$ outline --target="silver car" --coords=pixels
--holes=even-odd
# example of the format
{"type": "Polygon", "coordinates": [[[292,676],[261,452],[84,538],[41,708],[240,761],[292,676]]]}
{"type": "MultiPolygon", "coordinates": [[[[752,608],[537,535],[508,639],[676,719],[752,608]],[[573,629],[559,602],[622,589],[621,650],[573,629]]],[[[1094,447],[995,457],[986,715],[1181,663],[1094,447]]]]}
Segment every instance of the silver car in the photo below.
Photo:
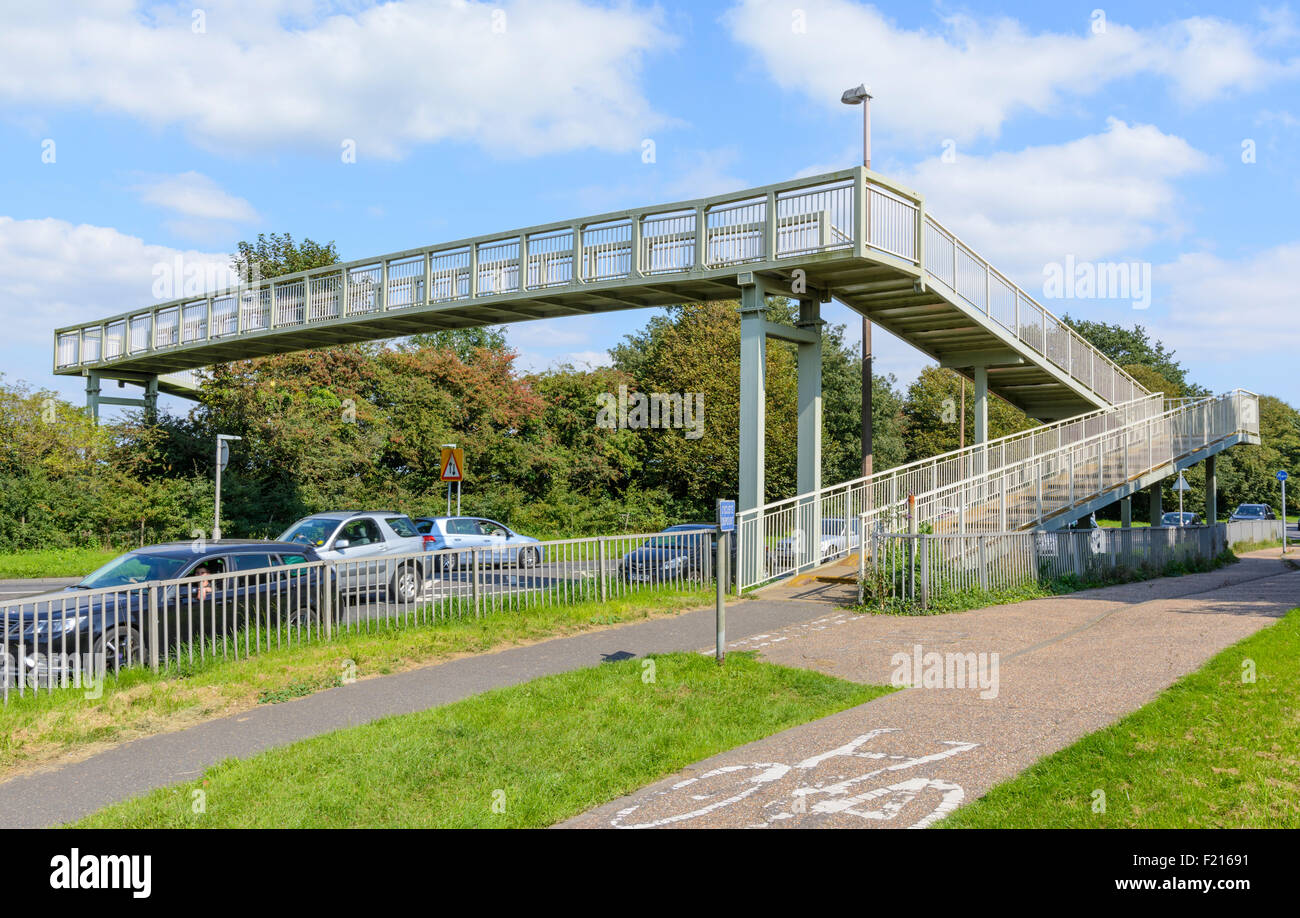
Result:
{"type": "Polygon", "coordinates": [[[369,512],[331,512],[312,515],[296,522],[281,534],[279,541],[310,545],[320,558],[334,562],[338,588],[347,593],[383,592],[392,601],[408,603],[420,598],[431,573],[428,560],[413,556],[426,551],[426,541],[408,516],[390,511],[369,512]]]}

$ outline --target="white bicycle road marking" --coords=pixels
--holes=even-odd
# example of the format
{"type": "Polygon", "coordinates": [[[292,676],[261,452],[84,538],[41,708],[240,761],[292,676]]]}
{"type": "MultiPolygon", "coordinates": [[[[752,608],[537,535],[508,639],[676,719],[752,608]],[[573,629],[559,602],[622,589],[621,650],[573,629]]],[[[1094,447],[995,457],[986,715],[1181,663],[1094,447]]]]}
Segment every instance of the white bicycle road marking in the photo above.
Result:
{"type": "Polygon", "coordinates": [[[758,828],[806,814],[834,815],[843,814],[874,821],[892,821],[925,792],[938,792],[940,801],[909,824],[910,829],[926,827],[954,810],[964,800],[964,789],[958,784],[931,778],[912,778],[863,790],[860,786],[880,777],[949,758],[978,747],[976,742],[943,741],[941,751],[913,757],[874,751],[861,751],[861,747],[883,735],[903,732],[897,728],[879,728],[858,736],[842,746],[812,755],[794,764],[767,762],[721,766],[696,777],[685,779],[651,795],[650,799],[621,809],[610,822],[616,828],[653,828],[691,821],[732,806],[764,789],[775,798],[763,804],[764,820],[758,828]],[[828,763],[844,759],[864,759],[882,766],[848,778],[838,774],[830,781],[817,781],[814,772],[828,763]],[[634,812],[660,802],[694,809],[634,823],[625,822],[634,812]]]}
{"type": "MultiPolygon", "coordinates": [[[[855,616],[851,613],[839,613],[786,626],[774,632],[758,634],[728,642],[728,650],[754,650],[780,643],[800,634],[818,632],[851,621],[855,616]]],[[[710,647],[699,651],[703,654],[713,654],[717,648],[710,647]]]]}

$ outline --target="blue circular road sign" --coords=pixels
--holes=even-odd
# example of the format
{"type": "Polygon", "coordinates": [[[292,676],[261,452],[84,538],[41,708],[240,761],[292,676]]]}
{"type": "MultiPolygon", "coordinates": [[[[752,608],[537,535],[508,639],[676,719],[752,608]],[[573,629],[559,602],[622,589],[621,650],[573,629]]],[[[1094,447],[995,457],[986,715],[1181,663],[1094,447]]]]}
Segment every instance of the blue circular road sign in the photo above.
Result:
{"type": "Polygon", "coordinates": [[[1277,480],[1281,481],[1285,481],[1289,478],[1287,471],[1283,470],[1279,470],[1276,475],[1277,480]]]}

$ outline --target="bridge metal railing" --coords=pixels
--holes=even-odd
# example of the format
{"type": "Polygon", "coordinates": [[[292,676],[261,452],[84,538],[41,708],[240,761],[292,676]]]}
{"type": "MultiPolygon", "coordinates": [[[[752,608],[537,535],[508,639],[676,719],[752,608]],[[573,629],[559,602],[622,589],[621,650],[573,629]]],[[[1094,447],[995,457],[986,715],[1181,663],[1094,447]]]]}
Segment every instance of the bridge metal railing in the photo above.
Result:
{"type": "Polygon", "coordinates": [[[594,537],[423,552],[369,559],[284,562],[281,548],[269,544],[263,567],[202,573],[180,578],[144,581],[97,589],[77,589],[0,601],[0,694],[4,698],[64,689],[99,690],[106,675],[134,666],[184,674],[204,666],[314,642],[461,619],[650,596],[665,592],[712,588],[715,575],[716,532],[710,527],[696,530],[594,537]]]}
{"type": "Polygon", "coordinates": [[[1240,433],[1258,434],[1258,396],[1242,390],[1166,410],[1160,394],[1063,421],[745,511],[737,514],[737,586],[742,589],[802,571],[858,551],[861,571],[865,560],[860,551],[864,533],[904,531],[927,525],[934,532],[1000,532],[1044,525],[1057,515],[1183,457],[1240,433]]]}
{"type": "Polygon", "coordinates": [[[1109,404],[1125,403],[1145,393],[1144,388],[927,213],[922,196],[860,167],[701,199],[594,216],[419,248],[297,273],[143,306],[107,319],[61,328],[54,333],[54,371],[67,374],[86,368],[104,370],[166,353],[176,369],[187,363],[183,352],[219,342],[444,309],[473,302],[487,303],[580,289],[613,288],[705,277],[733,277],[740,270],[788,270],[817,259],[858,258],[887,263],[916,276],[954,304],[977,315],[1109,404]]]}
{"type": "Polygon", "coordinates": [[[1232,520],[1227,523],[1227,545],[1233,545],[1247,543],[1263,543],[1282,542],[1285,534],[1285,521],[1279,520],[1232,520]]]}

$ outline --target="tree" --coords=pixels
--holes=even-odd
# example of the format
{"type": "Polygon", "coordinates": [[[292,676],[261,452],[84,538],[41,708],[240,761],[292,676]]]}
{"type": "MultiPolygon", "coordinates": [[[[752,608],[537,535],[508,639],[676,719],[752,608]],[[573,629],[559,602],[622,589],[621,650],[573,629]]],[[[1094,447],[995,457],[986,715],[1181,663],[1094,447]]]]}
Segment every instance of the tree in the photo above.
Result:
{"type": "Polygon", "coordinates": [[[1149,368],[1177,391],[1164,390],[1167,396],[1207,394],[1207,390],[1191,385],[1187,379],[1186,369],[1175,359],[1175,354],[1160,341],[1152,339],[1145,328],[1135,323],[1131,329],[1115,324],[1073,318],[1066,314],[1062,320],[1111,360],[1127,369],[1133,365],[1149,368]]]}
{"type": "Polygon", "coordinates": [[[334,242],[320,244],[308,238],[297,244],[290,233],[273,234],[258,234],[255,244],[240,240],[237,244],[237,251],[232,260],[232,266],[242,281],[250,283],[279,276],[336,264],[339,260],[334,242]]]}
{"type": "Polygon", "coordinates": [[[454,352],[461,361],[468,363],[474,359],[476,351],[483,350],[501,353],[510,351],[503,328],[494,326],[479,326],[470,328],[441,330],[413,335],[408,339],[409,345],[418,348],[448,349],[454,352]]]}
{"type": "MultiPolygon", "coordinates": [[[[928,365],[908,388],[902,407],[903,440],[908,463],[957,450],[961,446],[962,380],[954,371],[928,365]]],[[[990,440],[1034,427],[1039,423],[990,392],[988,402],[988,434],[990,440]]],[[[973,384],[965,386],[965,442],[968,446],[974,443],[974,399],[973,384]]]]}

